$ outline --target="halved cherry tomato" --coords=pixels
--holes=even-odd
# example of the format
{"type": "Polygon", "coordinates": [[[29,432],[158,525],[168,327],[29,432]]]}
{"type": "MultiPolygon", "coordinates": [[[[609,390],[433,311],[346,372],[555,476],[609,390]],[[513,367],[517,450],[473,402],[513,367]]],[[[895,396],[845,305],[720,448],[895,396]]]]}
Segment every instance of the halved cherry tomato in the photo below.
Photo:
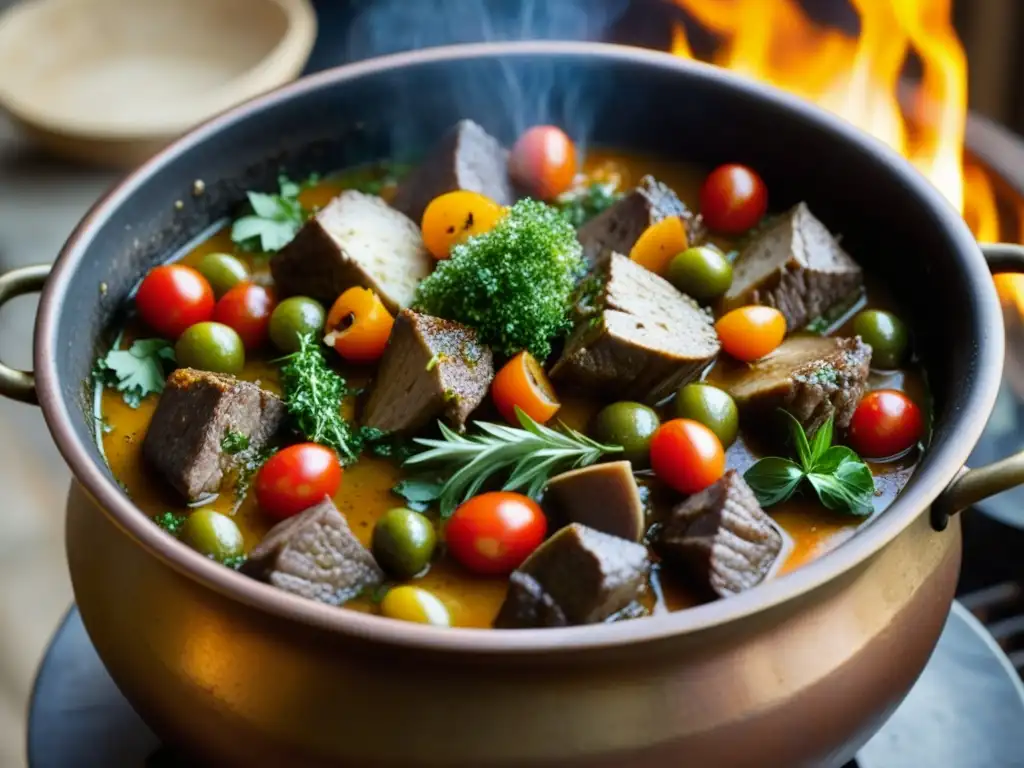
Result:
{"type": "Polygon", "coordinates": [[[560,408],[553,389],[543,369],[529,352],[523,351],[516,355],[504,365],[494,378],[491,390],[492,397],[498,410],[505,420],[514,425],[520,424],[515,411],[516,405],[537,423],[544,423],[551,419],[560,408]]]}
{"type": "Polygon", "coordinates": [[[326,496],[333,496],[340,486],[342,478],[342,468],[335,452],[329,448],[313,443],[303,443],[284,448],[269,458],[260,469],[254,481],[254,488],[259,505],[263,510],[276,519],[284,519],[292,516],[319,502],[326,496]]]}
{"type": "Polygon", "coordinates": [[[786,319],[780,311],[771,307],[756,305],[749,305],[732,310],[719,318],[715,325],[723,349],[734,358],[746,362],[751,362],[761,358],[770,353],[782,343],[786,333],[786,319]]]}
{"type": "Polygon", "coordinates": [[[674,419],[661,425],[652,438],[650,449],[651,466],[658,478],[674,489],[685,494],[697,493],[721,478],[725,469],[725,459],[724,450],[717,436],[707,427],[699,422],[689,419],[674,419]]]}
{"type": "Polygon", "coordinates": [[[895,456],[905,451],[918,442],[923,432],[923,418],[919,407],[905,394],[897,390],[883,389],[869,392],[860,400],[849,425],[848,442],[862,457],[880,459],[895,456]]]}
{"type": "Polygon", "coordinates": [[[539,505],[527,496],[512,492],[499,491],[487,493],[471,498],[459,506],[448,522],[445,531],[447,547],[456,560],[468,569],[476,573],[492,575],[507,574],[516,569],[544,540],[547,530],[547,520],[539,505]]]}
{"type": "Polygon", "coordinates": [[[493,228],[504,212],[502,207],[482,194],[466,190],[459,190],[440,195],[432,200],[424,211],[421,223],[422,236],[428,251],[438,260],[448,259],[452,247],[472,236],[486,232],[493,228]]]}
{"type": "Polygon", "coordinates": [[[632,248],[629,255],[630,259],[636,262],[650,271],[660,275],[664,275],[670,262],[674,257],[688,248],[688,234],[683,220],[677,216],[669,216],[648,227],[640,236],[632,248]]]}
{"type": "Polygon", "coordinates": [[[247,350],[257,349],[267,341],[270,318],[276,304],[274,292],[268,288],[248,282],[242,282],[227,291],[216,304],[214,312],[214,320],[230,327],[237,332],[247,350]]]}
{"type": "Polygon", "coordinates": [[[750,229],[759,222],[767,210],[767,188],[758,174],[748,167],[737,164],[727,164],[718,167],[709,174],[700,190],[700,211],[707,226],[713,231],[724,234],[740,234],[750,229]]]}
{"type": "Polygon", "coordinates": [[[383,355],[395,320],[374,292],[363,287],[353,287],[348,289],[337,299],[329,312],[326,325],[328,332],[324,338],[324,343],[332,347],[346,360],[356,363],[368,363],[376,361],[383,355]]]}
{"type": "Polygon", "coordinates": [[[146,275],[136,295],[135,303],[140,316],[146,324],[163,336],[176,340],[188,327],[197,323],[212,320],[215,302],[213,290],[206,279],[196,270],[188,266],[177,264],[156,266],[146,275]]]}
{"type": "Polygon", "coordinates": [[[577,167],[575,146],[570,138],[559,128],[549,125],[533,126],[525,131],[514,144],[509,157],[509,172],[514,182],[530,195],[541,200],[551,200],[569,189],[575,176],[577,167]]]}

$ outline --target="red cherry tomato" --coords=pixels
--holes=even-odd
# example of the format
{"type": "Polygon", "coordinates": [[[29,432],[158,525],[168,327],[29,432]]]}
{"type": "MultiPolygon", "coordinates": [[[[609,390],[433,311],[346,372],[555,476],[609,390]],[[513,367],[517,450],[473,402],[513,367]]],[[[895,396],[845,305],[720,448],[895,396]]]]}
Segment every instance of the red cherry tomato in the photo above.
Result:
{"type": "Polygon", "coordinates": [[[195,269],[178,263],[154,267],[143,280],[136,295],[135,303],[139,314],[144,322],[161,335],[175,340],[188,328],[197,323],[211,320],[214,312],[214,293],[206,279],[195,269]]]}
{"type": "Polygon", "coordinates": [[[225,293],[217,303],[214,312],[214,320],[230,327],[237,332],[247,350],[257,349],[267,341],[270,318],[276,303],[275,296],[272,290],[249,282],[243,282],[236,285],[225,293]]]}
{"type": "Polygon", "coordinates": [[[530,128],[519,137],[512,149],[509,158],[509,172],[514,182],[532,196],[544,200],[551,200],[570,188],[576,173],[576,152],[573,142],[562,130],[554,126],[543,125],[530,128]]]}
{"type": "Polygon", "coordinates": [[[651,466],[658,478],[674,489],[685,494],[697,493],[721,478],[725,469],[725,457],[723,448],[717,436],[705,425],[690,419],[674,419],[661,425],[652,438],[650,449],[651,466]]]}
{"type": "Polygon", "coordinates": [[[700,191],[700,211],[708,227],[713,231],[724,234],[740,234],[752,228],[764,215],[767,209],[767,189],[762,179],[751,168],[736,164],[726,164],[715,169],[706,179],[700,191]]]}
{"type": "Polygon", "coordinates": [[[280,520],[290,517],[316,504],[326,496],[333,496],[340,486],[342,478],[342,468],[335,452],[328,448],[314,443],[303,443],[284,448],[269,458],[260,469],[255,478],[254,487],[259,506],[271,516],[280,520]]]}
{"type": "Polygon", "coordinates": [[[445,536],[448,549],[458,562],[475,573],[491,575],[508,574],[517,568],[544,540],[547,530],[547,520],[539,505],[527,496],[510,492],[500,491],[486,493],[469,499],[458,507],[446,526],[445,536]]]}
{"type": "Polygon", "coordinates": [[[905,393],[895,390],[883,389],[869,392],[861,399],[850,422],[848,433],[848,441],[855,451],[865,458],[887,458],[902,453],[918,442],[923,432],[923,417],[919,408],[905,393]]]}

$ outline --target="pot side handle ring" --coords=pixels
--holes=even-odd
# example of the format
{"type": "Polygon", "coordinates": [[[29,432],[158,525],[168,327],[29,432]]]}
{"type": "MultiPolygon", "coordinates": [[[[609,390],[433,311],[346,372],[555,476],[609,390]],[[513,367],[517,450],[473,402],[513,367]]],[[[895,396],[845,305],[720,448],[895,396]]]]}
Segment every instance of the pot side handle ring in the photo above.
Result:
{"type": "MultiPolygon", "coordinates": [[[[0,276],[0,308],[9,301],[18,296],[42,291],[52,266],[45,264],[23,267],[12,270],[0,276]]],[[[38,404],[33,373],[29,371],[22,371],[6,365],[0,361],[0,395],[29,404],[38,404]]]]}
{"type": "MultiPolygon", "coordinates": [[[[1013,455],[979,468],[962,468],[958,474],[936,499],[931,508],[931,520],[933,528],[940,531],[945,529],[950,517],[984,499],[1024,483],[1024,450],[1013,455]]],[[[1024,273],[1024,246],[998,243],[979,245],[993,274],[1008,273],[1024,273]]]]}

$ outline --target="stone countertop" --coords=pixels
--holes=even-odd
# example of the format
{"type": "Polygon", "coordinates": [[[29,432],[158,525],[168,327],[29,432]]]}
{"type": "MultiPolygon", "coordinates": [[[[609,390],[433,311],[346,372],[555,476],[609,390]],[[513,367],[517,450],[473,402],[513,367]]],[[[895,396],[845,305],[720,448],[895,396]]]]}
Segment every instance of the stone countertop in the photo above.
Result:
{"type": "MultiPolygon", "coordinates": [[[[0,399],[0,628],[0,768],[24,766],[25,720],[26,704],[37,665],[49,638],[72,598],[63,549],[64,502],[70,475],[51,440],[39,408],[0,399]]],[[[76,168],[43,156],[19,140],[11,125],[0,115],[0,272],[19,266],[52,261],[73,227],[93,202],[118,177],[113,173],[76,168]]],[[[22,368],[31,368],[31,343],[36,297],[19,297],[0,313],[0,361],[22,368]]]]}

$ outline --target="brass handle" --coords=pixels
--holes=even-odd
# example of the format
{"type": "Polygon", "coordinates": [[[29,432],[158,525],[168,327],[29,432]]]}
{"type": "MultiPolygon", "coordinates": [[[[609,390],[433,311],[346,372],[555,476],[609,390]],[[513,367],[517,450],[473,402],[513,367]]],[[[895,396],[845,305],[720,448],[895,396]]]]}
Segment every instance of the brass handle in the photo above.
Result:
{"type": "MultiPolygon", "coordinates": [[[[17,296],[42,291],[50,271],[50,265],[44,264],[18,268],[0,276],[0,307],[17,296]]],[[[33,372],[17,370],[0,362],[0,395],[29,404],[37,404],[33,372]]]]}
{"type": "MultiPolygon", "coordinates": [[[[949,517],[989,497],[1010,489],[1024,483],[1024,450],[1016,454],[979,468],[971,469],[964,467],[933,503],[931,513],[931,523],[936,530],[943,530],[948,523],[949,517]]],[[[1024,247],[1010,244],[981,244],[981,248],[992,273],[1024,273],[1024,247]]]]}

